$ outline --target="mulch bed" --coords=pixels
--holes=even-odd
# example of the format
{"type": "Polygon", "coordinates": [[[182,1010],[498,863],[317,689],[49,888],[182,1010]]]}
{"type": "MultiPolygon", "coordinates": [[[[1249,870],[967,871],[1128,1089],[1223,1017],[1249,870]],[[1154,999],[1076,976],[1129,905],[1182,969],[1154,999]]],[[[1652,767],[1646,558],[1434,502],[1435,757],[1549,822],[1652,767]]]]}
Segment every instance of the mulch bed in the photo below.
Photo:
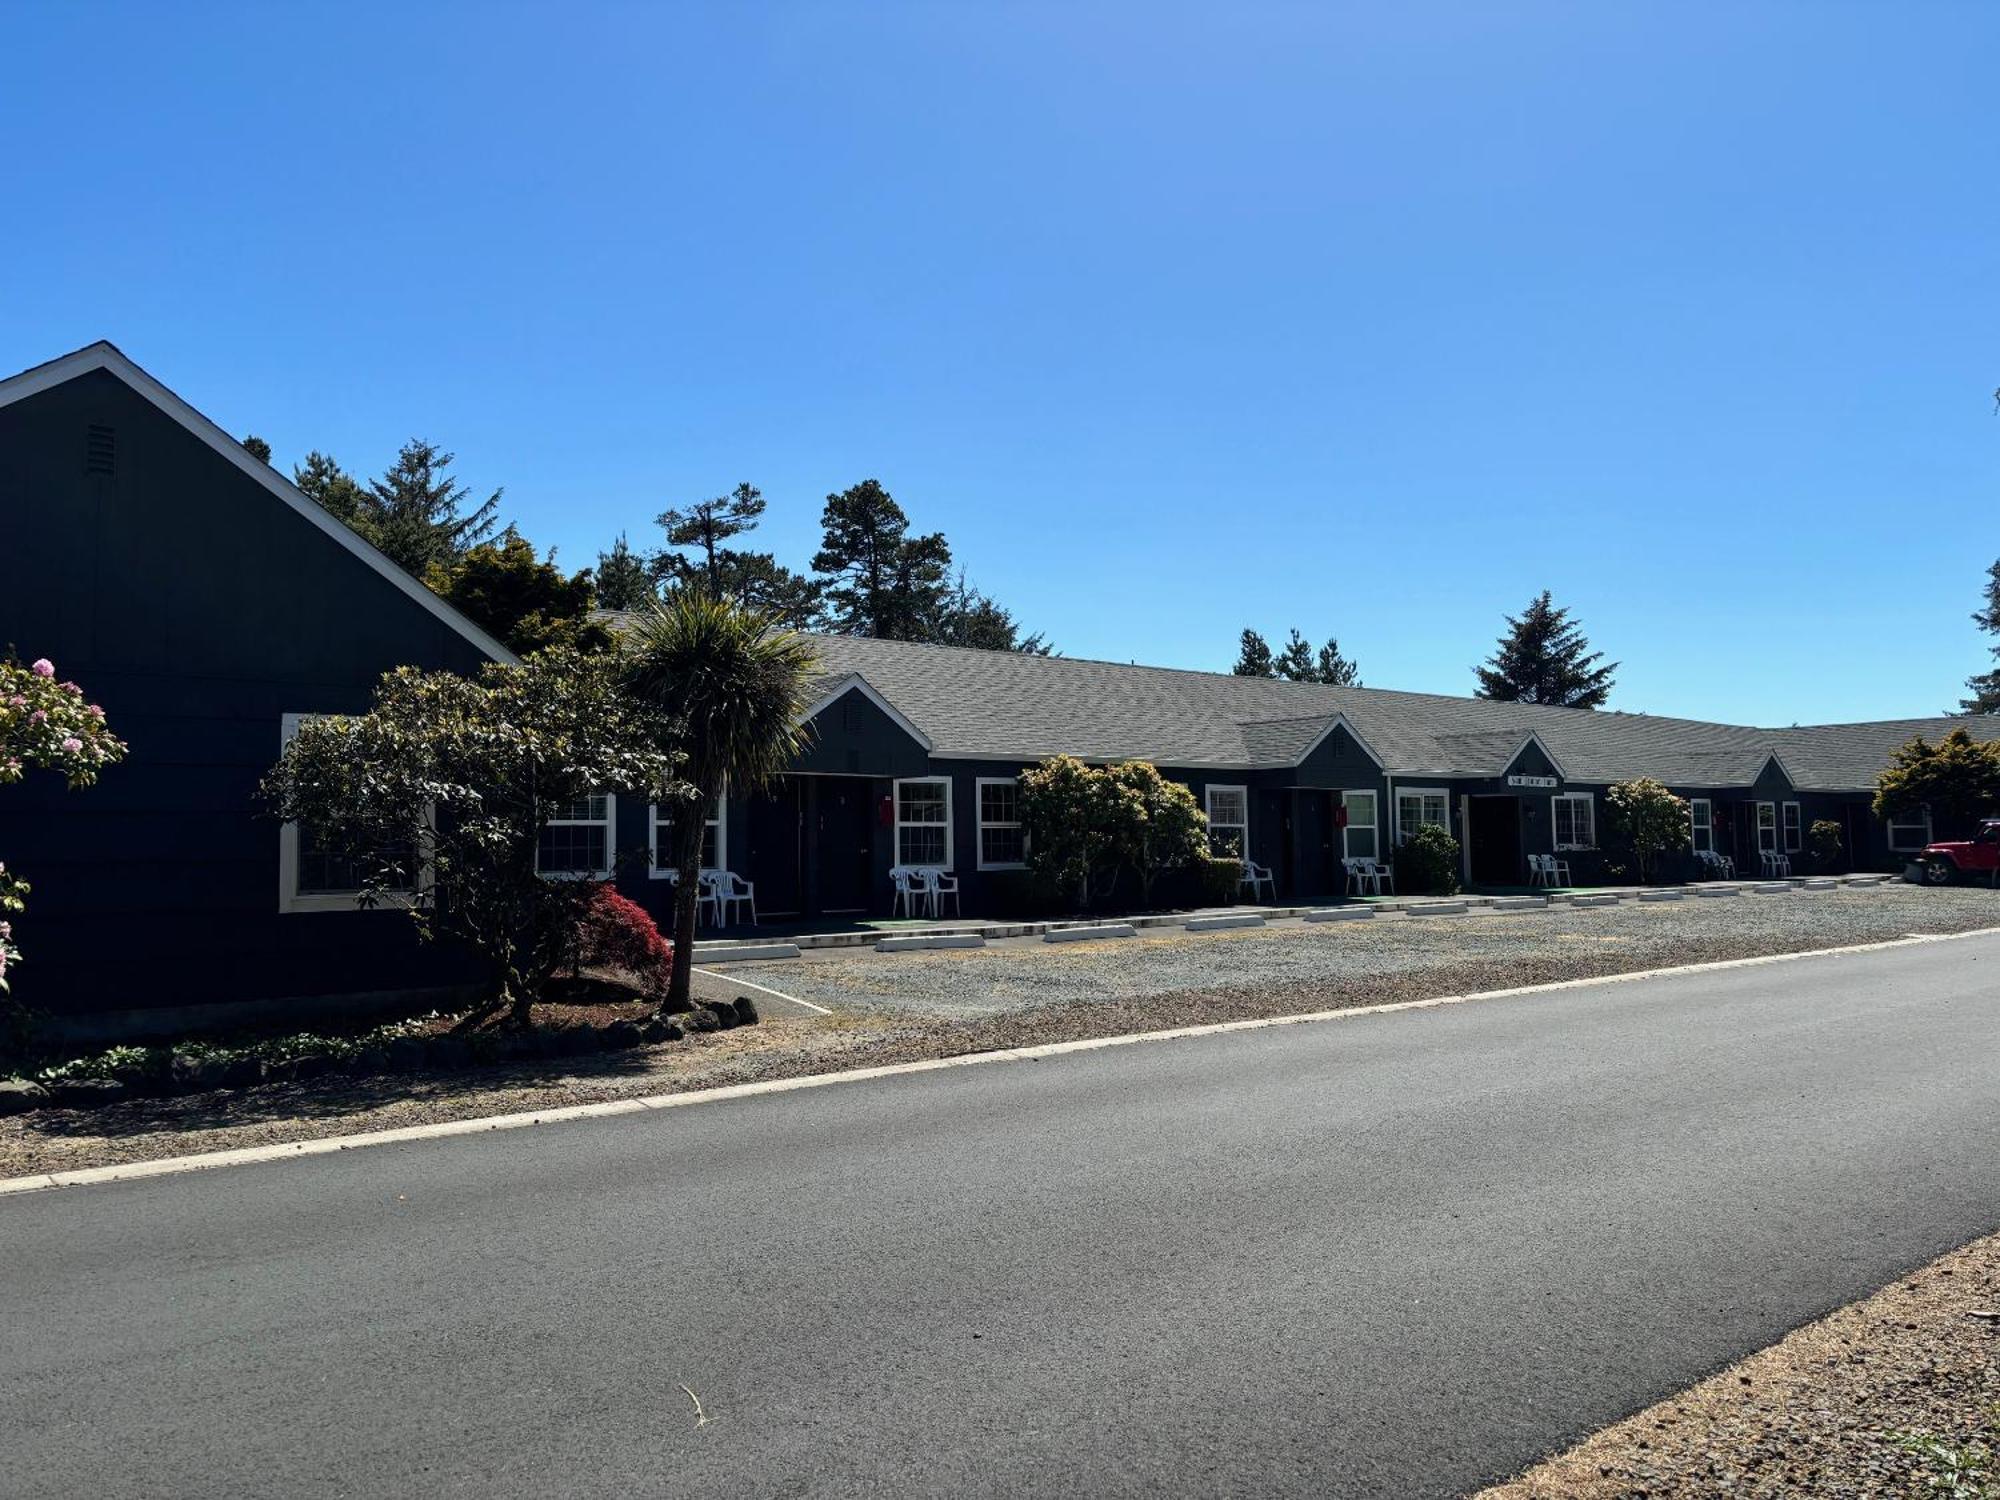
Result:
{"type": "Polygon", "coordinates": [[[1974,1242],[1872,1296],[1811,1324],[1739,1364],[1586,1440],[1507,1483],[1484,1491],[1477,1500],[1658,1500],[1662,1497],[1897,1497],[1931,1495],[1981,1500],[2000,1491],[2000,1234],[1974,1242]]]}

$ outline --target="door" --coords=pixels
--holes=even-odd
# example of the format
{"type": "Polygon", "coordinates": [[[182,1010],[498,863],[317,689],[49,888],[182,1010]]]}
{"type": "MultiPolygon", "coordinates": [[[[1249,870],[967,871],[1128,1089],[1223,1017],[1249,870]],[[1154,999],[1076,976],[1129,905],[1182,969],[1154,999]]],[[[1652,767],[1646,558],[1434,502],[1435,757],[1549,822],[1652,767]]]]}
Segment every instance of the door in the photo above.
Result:
{"type": "Polygon", "coordinates": [[[1523,878],[1519,799],[1512,796],[1475,796],[1470,798],[1467,822],[1470,876],[1474,885],[1518,885],[1523,878]]]}
{"type": "Polygon", "coordinates": [[[1328,895],[1329,873],[1334,863],[1331,793],[1321,790],[1300,789],[1293,793],[1289,810],[1286,846],[1287,862],[1284,889],[1288,900],[1318,900],[1328,895]]]}
{"type": "Polygon", "coordinates": [[[817,787],[817,910],[824,915],[865,913],[870,907],[876,799],[870,779],[853,777],[821,777],[817,787]]]}
{"type": "Polygon", "coordinates": [[[747,803],[747,879],[756,884],[760,917],[796,917],[804,912],[803,851],[803,785],[799,777],[782,777],[765,793],[747,803]]]}

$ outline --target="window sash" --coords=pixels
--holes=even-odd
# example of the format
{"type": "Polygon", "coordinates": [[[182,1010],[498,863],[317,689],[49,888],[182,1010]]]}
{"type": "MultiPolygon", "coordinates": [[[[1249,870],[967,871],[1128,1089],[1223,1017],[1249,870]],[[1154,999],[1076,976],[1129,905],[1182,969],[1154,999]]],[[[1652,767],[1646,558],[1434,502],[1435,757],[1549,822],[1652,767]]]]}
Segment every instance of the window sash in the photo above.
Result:
{"type": "Polygon", "coordinates": [[[1714,847],[1713,813],[1710,800],[1697,798],[1690,801],[1691,847],[1695,852],[1712,852],[1714,847]]]}
{"type": "Polygon", "coordinates": [[[1407,842],[1421,826],[1437,826],[1450,831],[1448,794],[1438,789],[1400,790],[1396,792],[1398,843],[1407,842]]]}
{"type": "Polygon", "coordinates": [[[1235,785],[1210,785],[1204,789],[1204,804],[1209,826],[1209,849],[1212,857],[1248,860],[1248,806],[1247,787],[1235,785]]]}
{"type": "Polygon", "coordinates": [[[1555,849],[1559,851],[1581,851],[1595,849],[1594,800],[1590,793],[1556,795],[1552,800],[1552,832],[1555,849]]]}
{"type": "Polygon", "coordinates": [[[1007,869],[1024,867],[1026,862],[1026,837],[1022,825],[1019,781],[1015,778],[979,778],[976,784],[978,819],[977,865],[981,869],[1007,869]]]}
{"type": "MultiPolygon", "coordinates": [[[[355,861],[317,848],[309,832],[293,821],[279,826],[280,913],[355,910],[361,909],[362,882],[355,861]]],[[[415,869],[413,878],[379,893],[384,905],[407,905],[428,882],[428,867],[415,869]]],[[[289,745],[302,724],[332,715],[290,711],[281,715],[280,750],[289,745]]],[[[381,852],[395,856],[399,865],[408,873],[417,864],[421,829],[412,831],[408,844],[381,852]]]]}
{"type": "Polygon", "coordinates": [[[896,781],[894,789],[896,863],[899,867],[952,869],[951,818],[952,783],[948,778],[914,778],[896,781]]]}
{"type": "Polygon", "coordinates": [[[1782,809],[1784,845],[1786,852],[1799,852],[1802,848],[1802,813],[1801,804],[1794,802],[1785,802],[1782,809]]]}
{"type": "Polygon", "coordinates": [[[1372,791],[1349,791],[1343,793],[1342,804],[1347,812],[1347,824],[1343,831],[1343,857],[1376,859],[1380,857],[1378,817],[1379,813],[1377,794],[1372,791]]]}
{"type": "Polygon", "coordinates": [[[1759,802],[1756,809],[1757,829],[1757,844],[1760,852],[1775,852],[1778,847],[1777,809],[1773,803],[1759,802]]]}
{"type": "Polygon", "coordinates": [[[594,794],[566,805],[565,816],[548,818],[540,834],[536,859],[536,872],[554,878],[605,878],[611,874],[615,815],[615,798],[608,794],[594,794]]]}
{"type": "MultiPolygon", "coordinates": [[[[670,836],[676,804],[655,804],[650,807],[651,830],[650,859],[652,877],[667,878],[675,872],[670,836]]],[[[726,800],[724,792],[718,791],[705,822],[698,868],[705,870],[722,868],[721,860],[726,849],[726,800]]]]}
{"type": "Polygon", "coordinates": [[[1920,852],[1931,840],[1931,823],[1928,807],[1913,813],[1906,811],[1890,815],[1886,822],[1889,846],[1895,852],[1920,852]]]}

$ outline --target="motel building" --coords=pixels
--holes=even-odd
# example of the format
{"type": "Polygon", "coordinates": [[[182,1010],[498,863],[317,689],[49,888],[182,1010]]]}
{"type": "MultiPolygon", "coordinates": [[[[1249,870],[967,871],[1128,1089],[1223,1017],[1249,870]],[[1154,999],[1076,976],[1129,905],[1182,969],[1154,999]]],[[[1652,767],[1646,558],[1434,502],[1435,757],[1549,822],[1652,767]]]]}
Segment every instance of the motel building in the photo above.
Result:
{"type": "MultiPolygon", "coordinates": [[[[254,787],[303,716],[364,711],[380,674],[402,665],[467,672],[510,653],[108,343],[95,344],[0,382],[0,535],[9,539],[0,638],[84,685],[132,753],[87,793],[36,776],[0,794],[0,855],[34,882],[20,997],[60,1013],[224,1006],[244,1000],[378,996],[384,973],[410,992],[450,989],[464,974],[448,951],[418,945],[402,913],[358,908],[340,867],[255,810],[254,787]]],[[[2000,721],[1945,719],[1767,728],[818,635],[810,747],[778,783],[751,796],[730,789],[709,811],[706,864],[754,884],[761,923],[811,926],[889,914],[895,867],[949,872],[966,917],[1016,914],[1031,902],[1017,780],[1023,769],[1057,753],[1099,763],[1142,758],[1190,788],[1207,814],[1213,851],[1269,867],[1279,903],[1342,899],[1347,858],[1380,858],[1422,824],[1443,825],[1459,841],[1468,885],[1525,886],[1529,855],[1560,855],[1580,885],[1604,877],[1605,788],[1636,776],[1654,777],[1691,802],[1691,841],[1755,876],[1765,850],[1798,855],[1815,820],[1838,822],[1851,867],[1892,869],[1930,838],[1928,820],[1877,821],[1868,807],[1875,778],[1902,742],[1959,726],[2000,738],[2000,721]]],[[[671,889],[658,865],[663,813],[640,798],[583,800],[548,830],[543,857],[550,874],[603,876],[661,916],[671,889]]]]}

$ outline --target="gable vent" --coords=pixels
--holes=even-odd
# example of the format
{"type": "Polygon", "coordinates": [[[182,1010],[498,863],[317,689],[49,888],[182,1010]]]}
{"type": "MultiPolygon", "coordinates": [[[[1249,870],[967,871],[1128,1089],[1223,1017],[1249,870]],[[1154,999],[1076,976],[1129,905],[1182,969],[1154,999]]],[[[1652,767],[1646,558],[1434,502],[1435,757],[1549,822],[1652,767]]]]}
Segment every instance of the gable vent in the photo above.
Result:
{"type": "Polygon", "coordinates": [[[91,424],[86,427],[85,474],[110,476],[115,473],[116,445],[115,429],[107,425],[91,424]]]}

